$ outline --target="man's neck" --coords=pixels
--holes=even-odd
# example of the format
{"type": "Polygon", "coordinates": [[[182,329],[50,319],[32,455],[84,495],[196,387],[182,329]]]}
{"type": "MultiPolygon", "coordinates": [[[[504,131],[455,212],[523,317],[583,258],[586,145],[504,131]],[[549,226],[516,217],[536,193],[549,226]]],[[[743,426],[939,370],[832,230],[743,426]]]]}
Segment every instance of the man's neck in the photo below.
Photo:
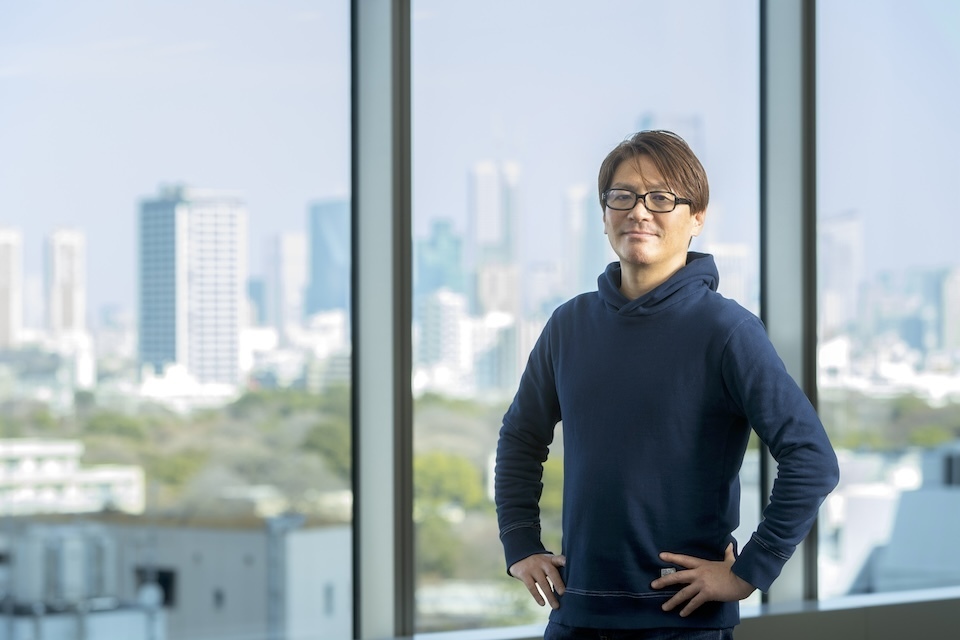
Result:
{"type": "Polygon", "coordinates": [[[652,266],[627,264],[621,261],[621,279],[620,292],[631,301],[648,293],[666,281],[686,264],[686,255],[683,260],[667,265],[652,266]]]}

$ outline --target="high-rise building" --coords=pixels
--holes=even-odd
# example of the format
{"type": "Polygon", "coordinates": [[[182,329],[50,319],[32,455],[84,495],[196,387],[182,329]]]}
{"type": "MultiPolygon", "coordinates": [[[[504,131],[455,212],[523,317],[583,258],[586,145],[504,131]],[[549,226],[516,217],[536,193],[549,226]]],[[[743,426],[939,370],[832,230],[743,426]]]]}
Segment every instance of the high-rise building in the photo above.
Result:
{"type": "Polygon", "coordinates": [[[264,254],[264,295],[266,324],[276,328],[281,339],[285,339],[289,330],[303,325],[304,315],[304,299],[308,277],[307,239],[303,233],[281,233],[268,238],[264,254]]]}
{"type": "Polygon", "coordinates": [[[249,326],[262,327],[267,325],[267,318],[266,287],[264,277],[252,276],[248,278],[246,289],[249,308],[249,316],[246,323],[249,326]]]}
{"type": "Polygon", "coordinates": [[[463,240],[454,230],[450,219],[436,219],[431,222],[430,235],[417,243],[416,259],[414,273],[414,291],[418,298],[428,295],[443,288],[458,293],[465,293],[463,265],[463,240]]]}
{"type": "Polygon", "coordinates": [[[247,212],[244,202],[234,194],[175,185],[162,187],[156,197],[142,201],[140,209],[139,244],[139,347],[141,365],[151,365],[158,374],[168,365],[180,365],[200,383],[239,383],[239,338],[245,301],[247,266],[247,212]]]}
{"type": "Polygon", "coordinates": [[[826,338],[848,331],[855,322],[862,303],[860,294],[865,272],[865,240],[862,217],[859,211],[851,210],[819,218],[817,231],[818,239],[818,286],[820,290],[820,335],[826,338]]]}
{"type": "Polygon", "coordinates": [[[86,242],[84,234],[78,230],[66,229],[57,229],[47,238],[45,257],[45,293],[47,316],[47,327],[51,335],[57,337],[79,335],[86,332],[86,242]]]}
{"type": "Polygon", "coordinates": [[[326,311],[339,310],[349,311],[350,301],[349,297],[351,265],[351,217],[349,200],[337,199],[316,202],[310,205],[308,214],[309,222],[309,279],[305,306],[307,316],[326,311]]]}
{"type": "Polygon", "coordinates": [[[0,349],[13,347],[18,343],[23,321],[23,282],[22,259],[22,237],[18,230],[7,228],[0,228],[0,349]]]}
{"type": "Polygon", "coordinates": [[[519,214],[518,199],[520,175],[519,165],[513,162],[495,163],[487,160],[474,165],[470,171],[468,183],[468,270],[486,263],[512,263],[516,257],[516,229],[519,214]]]}
{"type": "Polygon", "coordinates": [[[468,236],[466,250],[466,270],[471,274],[468,286],[472,312],[479,315],[497,311],[506,311],[515,314],[519,306],[519,286],[517,281],[516,256],[516,229],[519,217],[518,200],[520,173],[519,165],[513,162],[497,163],[486,161],[474,164],[469,175],[468,186],[468,236]],[[499,285],[506,287],[504,292],[496,295],[496,305],[490,306],[489,285],[492,279],[499,285]],[[512,274],[513,282],[504,280],[504,274],[512,274]],[[516,300],[504,301],[505,296],[514,296],[516,300]]]}

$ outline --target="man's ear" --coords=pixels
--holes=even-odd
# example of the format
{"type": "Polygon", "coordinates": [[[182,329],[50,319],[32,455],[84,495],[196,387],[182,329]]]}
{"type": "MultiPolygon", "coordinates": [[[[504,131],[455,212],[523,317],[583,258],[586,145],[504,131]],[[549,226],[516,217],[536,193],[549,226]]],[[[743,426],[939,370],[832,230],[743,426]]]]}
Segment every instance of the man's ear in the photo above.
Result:
{"type": "Polygon", "coordinates": [[[705,222],[706,210],[704,210],[691,214],[694,218],[695,222],[692,236],[699,236],[703,228],[704,222],[705,222]]]}

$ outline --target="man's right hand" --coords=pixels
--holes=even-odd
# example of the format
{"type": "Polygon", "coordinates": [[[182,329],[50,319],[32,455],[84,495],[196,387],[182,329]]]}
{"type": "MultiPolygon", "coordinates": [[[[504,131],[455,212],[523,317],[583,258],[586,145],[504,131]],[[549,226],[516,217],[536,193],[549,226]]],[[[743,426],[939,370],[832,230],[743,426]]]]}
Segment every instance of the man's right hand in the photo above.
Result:
{"type": "Polygon", "coordinates": [[[548,554],[535,554],[517,562],[509,568],[510,575],[522,581],[528,589],[536,602],[541,606],[545,605],[544,596],[552,609],[558,609],[560,605],[556,595],[563,595],[565,586],[556,567],[565,566],[565,556],[548,554]]]}

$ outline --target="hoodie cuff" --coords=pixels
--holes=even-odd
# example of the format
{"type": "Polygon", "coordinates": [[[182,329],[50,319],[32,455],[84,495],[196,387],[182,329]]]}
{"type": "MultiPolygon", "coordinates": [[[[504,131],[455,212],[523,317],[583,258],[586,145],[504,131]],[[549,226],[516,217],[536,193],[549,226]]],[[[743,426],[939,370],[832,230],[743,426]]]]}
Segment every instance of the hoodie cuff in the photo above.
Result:
{"type": "Polygon", "coordinates": [[[502,533],[500,537],[504,548],[506,561],[506,568],[509,576],[509,568],[518,561],[535,554],[553,553],[544,548],[540,538],[540,526],[521,526],[502,533]]]}
{"type": "Polygon", "coordinates": [[[741,551],[732,568],[733,573],[763,592],[767,592],[776,578],[780,575],[783,567],[789,558],[782,557],[765,547],[754,534],[741,551]]]}

